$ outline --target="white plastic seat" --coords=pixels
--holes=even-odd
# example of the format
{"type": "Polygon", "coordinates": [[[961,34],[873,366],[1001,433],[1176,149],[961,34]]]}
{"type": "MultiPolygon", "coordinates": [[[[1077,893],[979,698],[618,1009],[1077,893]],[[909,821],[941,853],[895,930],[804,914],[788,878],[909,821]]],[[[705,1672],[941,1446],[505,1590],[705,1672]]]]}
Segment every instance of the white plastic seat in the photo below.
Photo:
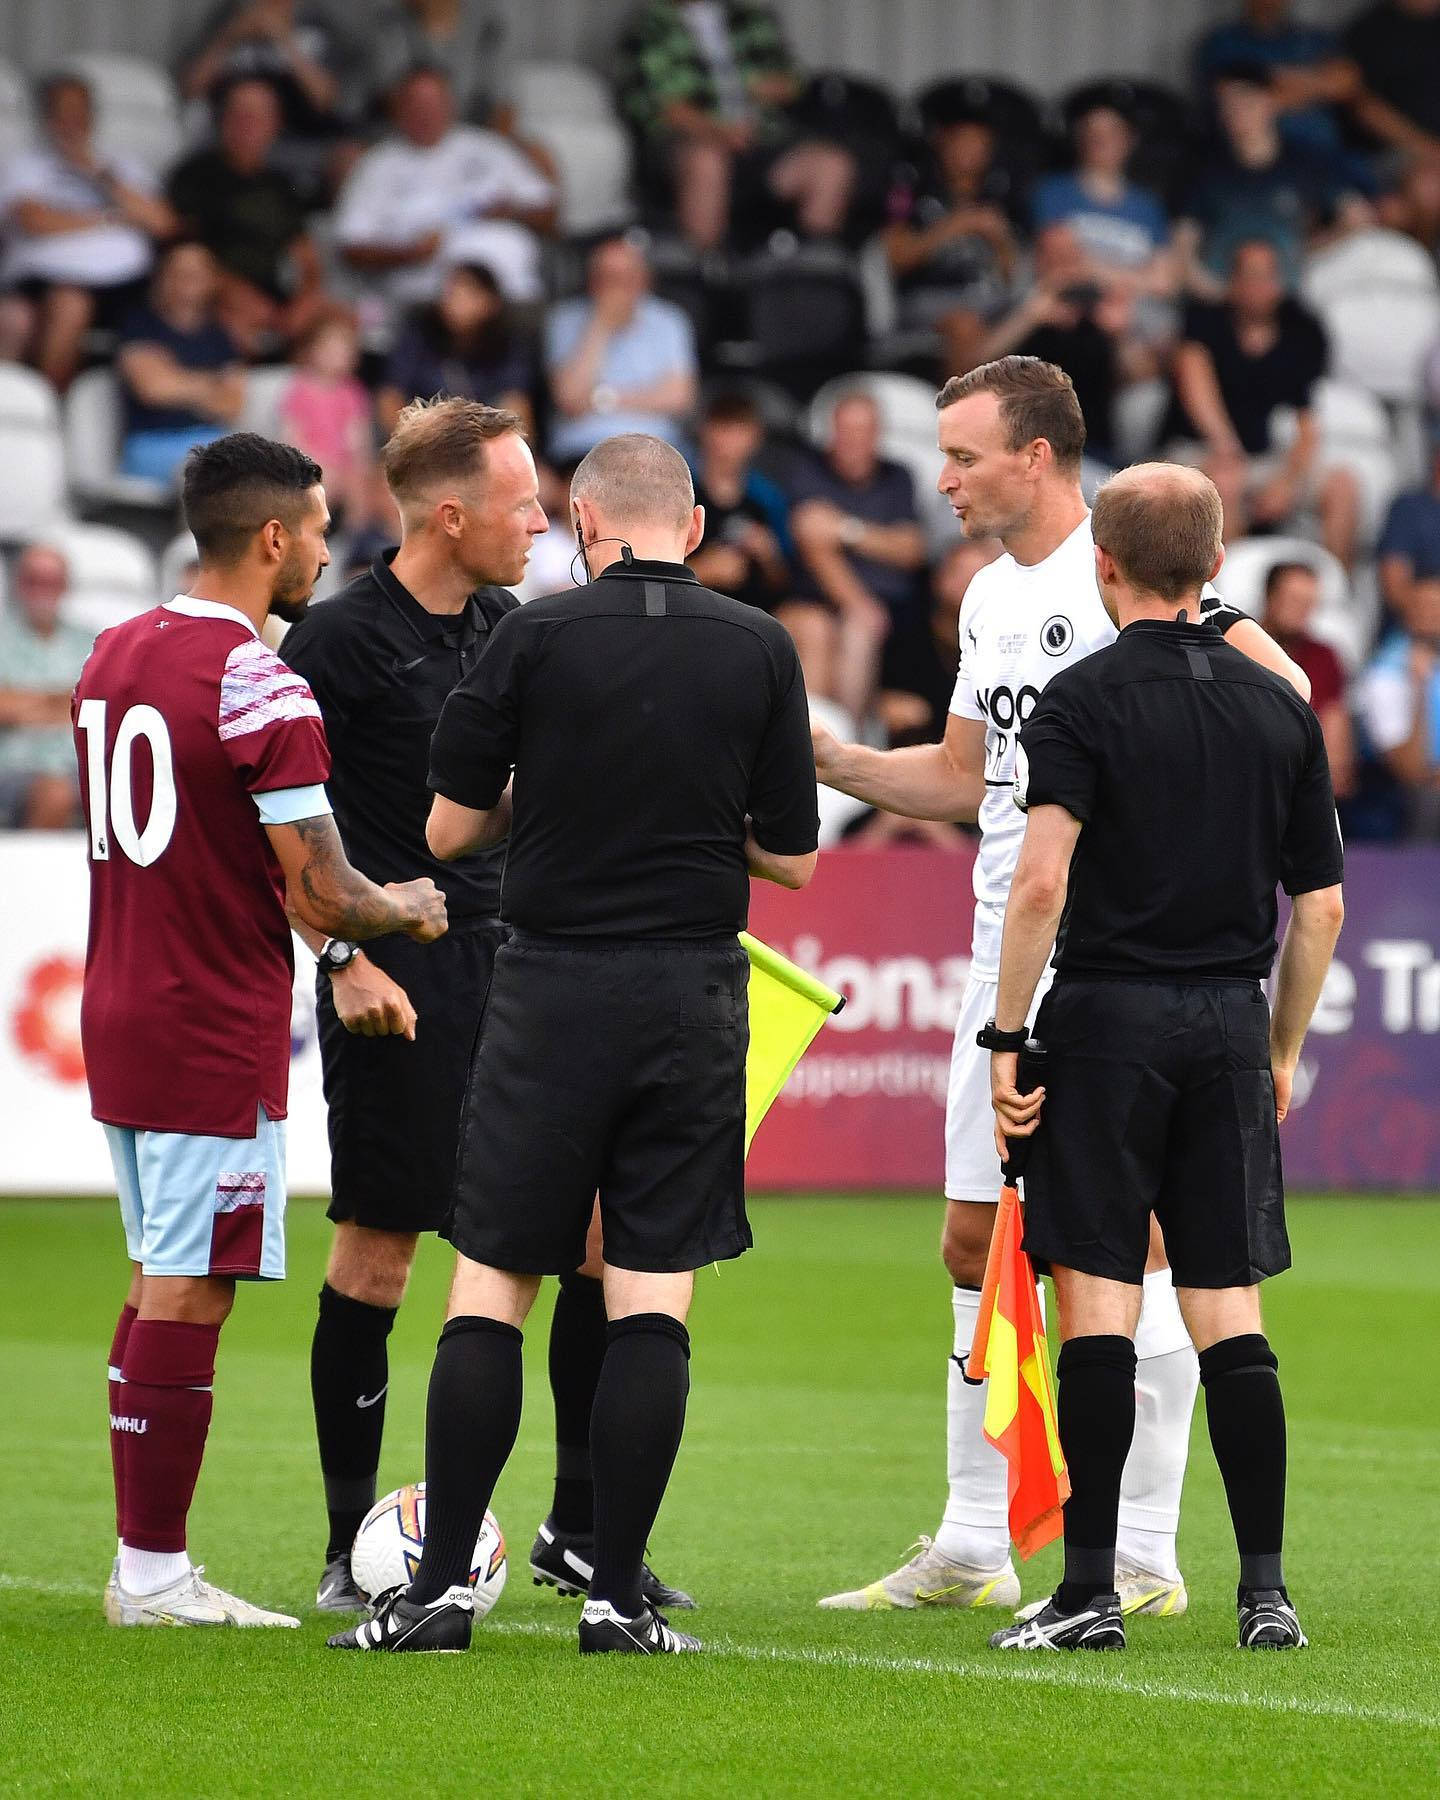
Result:
{"type": "Polygon", "coordinates": [[[179,99],[170,75],[163,67],[141,58],[122,55],[81,54],[70,58],[66,66],[87,81],[95,100],[97,141],[106,152],[128,154],[158,177],[176,160],[183,143],[179,99]]]}
{"type": "Polygon", "coordinates": [[[537,59],[517,62],[508,75],[507,90],[522,129],[543,118],[564,118],[574,121],[616,121],[616,110],[610,89],[600,73],[582,62],[554,59],[537,59]]]}
{"type": "Polygon", "coordinates": [[[65,620],[95,633],[157,604],[160,598],[153,556],[138,538],[118,528],[65,518],[33,525],[18,535],[25,541],[45,542],[60,550],[68,562],[70,586],[61,608],[65,620]]]}
{"type": "Polygon", "coordinates": [[[1367,290],[1378,284],[1433,292],[1440,284],[1435,265],[1424,249],[1407,235],[1387,228],[1377,227],[1357,232],[1308,257],[1301,279],[1301,296],[1311,307],[1322,311],[1338,296],[1356,289],[1367,290]]]}
{"type": "Polygon", "coordinates": [[[252,432],[273,439],[281,438],[280,404],[284,394],[294,377],[295,370],[283,364],[249,369],[246,374],[246,393],[244,406],[234,429],[252,432]]]}
{"type": "Polygon", "coordinates": [[[66,486],[65,456],[56,396],[48,381],[30,369],[15,364],[0,364],[0,532],[0,536],[18,536],[30,525],[65,513],[66,486]]]}
{"type": "Polygon", "coordinates": [[[1320,312],[1330,337],[1332,369],[1338,378],[1361,385],[1382,400],[1403,406],[1417,405],[1423,397],[1425,360],[1440,334],[1440,292],[1416,286],[1402,286],[1376,281],[1365,287],[1349,288],[1325,300],[1320,312]]]}
{"type": "Polygon", "coordinates": [[[1281,562],[1303,562],[1315,570],[1319,583],[1319,602],[1309,628],[1314,636],[1332,647],[1351,671],[1363,661],[1370,625],[1363,607],[1357,605],[1343,564],[1324,547],[1306,538],[1263,536],[1238,540],[1229,546],[1215,584],[1227,604],[1257,619],[1264,610],[1264,583],[1270,569],[1281,562]]]}
{"type": "Polygon", "coordinates": [[[34,136],[33,117],[28,84],[21,72],[8,62],[0,61],[0,171],[17,155],[30,146],[34,136]]]}
{"type": "Polygon", "coordinates": [[[64,432],[66,461],[71,485],[79,498],[90,501],[168,507],[174,504],[173,490],[164,483],[121,473],[120,463],[123,416],[122,396],[116,376],[106,368],[86,370],[71,385],[64,402],[64,432]]]}
{"type": "Polygon", "coordinates": [[[192,533],[187,529],[178,533],[166,546],[159,558],[157,597],[163,602],[186,590],[188,584],[184,578],[191,564],[197,560],[198,553],[192,533]]]}

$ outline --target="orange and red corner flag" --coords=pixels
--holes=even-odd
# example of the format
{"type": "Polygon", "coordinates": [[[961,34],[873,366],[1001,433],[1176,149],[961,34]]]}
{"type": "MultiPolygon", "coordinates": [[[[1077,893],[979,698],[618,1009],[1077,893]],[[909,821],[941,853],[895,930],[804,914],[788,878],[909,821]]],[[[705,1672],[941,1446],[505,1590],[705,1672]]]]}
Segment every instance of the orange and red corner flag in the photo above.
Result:
{"type": "Polygon", "coordinates": [[[1028,1558],[1062,1532],[1062,1508],[1071,1490],[1060,1442],[1046,1340],[1032,1265],[1022,1246],[1020,1201],[1016,1186],[1007,1183],[1002,1190],[983,1285],[977,1326],[968,1367],[973,1375],[989,1378],[983,1432],[1008,1461],[1009,1532],[1022,1557],[1028,1558]]]}

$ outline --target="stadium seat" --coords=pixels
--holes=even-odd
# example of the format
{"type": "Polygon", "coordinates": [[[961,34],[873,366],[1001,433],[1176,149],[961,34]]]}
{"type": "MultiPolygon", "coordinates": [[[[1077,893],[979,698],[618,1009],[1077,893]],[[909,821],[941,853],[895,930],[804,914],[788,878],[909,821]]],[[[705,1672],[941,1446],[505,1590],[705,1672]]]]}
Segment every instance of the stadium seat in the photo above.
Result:
{"type": "Polygon", "coordinates": [[[0,170],[4,169],[15,155],[29,146],[33,137],[33,119],[28,85],[22,73],[8,62],[0,61],[0,170]]]}
{"type": "Polygon", "coordinates": [[[922,131],[928,132],[959,114],[967,115],[980,108],[992,122],[1004,158],[1023,173],[1035,173],[1046,164],[1050,146],[1045,104],[1039,97],[1008,80],[974,75],[947,78],[927,86],[916,95],[914,103],[922,131]]]}
{"type": "Polygon", "coordinates": [[[69,388],[64,405],[64,428],[67,468],[71,485],[78,499],[86,503],[166,507],[173,505],[173,492],[165,484],[121,473],[119,465],[122,430],[122,401],[117,379],[109,369],[99,368],[84,371],[69,388]]]}
{"type": "Polygon", "coordinates": [[[1365,388],[1328,378],[1317,384],[1312,403],[1321,442],[1320,455],[1322,468],[1344,467],[1351,471],[1360,486],[1363,502],[1362,535],[1370,542],[1375,538],[1401,481],[1392,426],[1383,404],[1365,388]]]}
{"type": "Polygon", "coordinates": [[[43,541],[61,549],[69,565],[71,587],[62,606],[66,621],[97,632],[156,605],[160,597],[154,559],[141,541],[128,532],[109,526],[61,518],[44,527],[36,526],[18,535],[25,541],[43,541]]]}
{"type": "Polygon", "coordinates": [[[186,585],[182,578],[188,567],[198,557],[193,535],[186,529],[176,534],[165,547],[159,558],[157,593],[162,600],[166,600],[183,591],[186,585]]]}
{"type": "Polygon", "coordinates": [[[1378,280],[1334,296],[1320,310],[1331,340],[1332,368],[1338,378],[1356,383],[1385,401],[1402,406],[1417,404],[1423,391],[1425,358],[1440,336],[1440,293],[1378,280]]]}
{"type": "Polygon", "coordinates": [[[631,139],[617,118],[609,89],[594,71],[578,62],[536,61],[517,64],[511,73],[507,90],[515,107],[517,130],[541,143],[555,159],[561,180],[560,226],[565,235],[586,235],[628,222],[634,211],[629,192],[633,155],[631,139]]]}
{"type": "Polygon", "coordinates": [[[249,369],[246,373],[246,394],[244,406],[235,428],[275,439],[282,437],[280,421],[280,402],[294,375],[294,370],[284,364],[249,369]]]}
{"type": "Polygon", "coordinates": [[[64,515],[66,493],[65,457],[56,396],[50,384],[34,371],[16,364],[0,364],[0,468],[5,473],[0,481],[0,537],[16,537],[34,522],[64,515]]]}
{"type": "Polygon", "coordinates": [[[1405,234],[1386,228],[1374,227],[1348,235],[1307,258],[1301,281],[1301,296],[1311,307],[1323,312],[1330,300],[1358,288],[1366,288],[1378,281],[1392,286],[1433,292],[1440,283],[1433,260],[1421,246],[1405,234]]]}
{"type": "Polygon", "coordinates": [[[1372,628],[1367,606],[1355,604],[1362,597],[1353,593],[1343,565],[1329,552],[1311,540],[1297,537],[1263,536],[1240,540],[1228,546],[1216,584],[1226,603],[1255,618],[1264,610],[1264,581],[1271,568],[1281,562],[1302,562],[1316,570],[1321,596],[1310,628],[1316,637],[1330,644],[1351,671],[1361,665],[1368,648],[1372,628]]]}
{"type": "Polygon", "coordinates": [[[781,240],[740,266],[739,277],[743,291],[755,367],[798,395],[808,393],[833,374],[860,361],[864,343],[864,307],[853,258],[826,245],[800,245],[777,234],[781,240]]]}
{"type": "Polygon", "coordinates": [[[1133,121],[1136,139],[1132,165],[1136,179],[1171,201],[1177,200],[1187,181],[1196,144],[1196,130],[1189,101],[1180,91],[1142,77],[1115,76],[1083,83],[1065,94],[1058,103],[1066,140],[1081,113],[1098,105],[1110,105],[1133,121]]]}
{"type": "Polygon", "coordinates": [[[798,133],[838,141],[854,154],[857,172],[847,229],[864,236],[883,223],[895,164],[904,141],[897,98],[876,80],[837,71],[814,72],[790,110],[790,124],[798,133]]]}
{"type": "Polygon", "coordinates": [[[132,56],[91,54],[71,57],[66,66],[85,79],[95,96],[98,142],[108,153],[127,153],[158,176],[175,162],[183,145],[178,95],[169,74],[160,65],[132,56]]]}

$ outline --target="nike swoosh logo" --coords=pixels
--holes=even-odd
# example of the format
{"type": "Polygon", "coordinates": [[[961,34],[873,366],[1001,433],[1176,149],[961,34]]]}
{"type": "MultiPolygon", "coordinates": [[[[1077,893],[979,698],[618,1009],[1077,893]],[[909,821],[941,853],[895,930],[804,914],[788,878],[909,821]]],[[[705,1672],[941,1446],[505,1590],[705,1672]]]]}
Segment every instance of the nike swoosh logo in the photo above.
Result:
{"type": "Polygon", "coordinates": [[[376,1394],[368,1398],[363,1396],[357,1397],[356,1404],[358,1409],[367,1409],[378,1403],[384,1396],[388,1389],[388,1381],[376,1394]]]}
{"type": "Polygon", "coordinates": [[[396,661],[393,666],[394,672],[398,674],[402,674],[413,670],[426,660],[427,652],[407,662],[396,661]]]}

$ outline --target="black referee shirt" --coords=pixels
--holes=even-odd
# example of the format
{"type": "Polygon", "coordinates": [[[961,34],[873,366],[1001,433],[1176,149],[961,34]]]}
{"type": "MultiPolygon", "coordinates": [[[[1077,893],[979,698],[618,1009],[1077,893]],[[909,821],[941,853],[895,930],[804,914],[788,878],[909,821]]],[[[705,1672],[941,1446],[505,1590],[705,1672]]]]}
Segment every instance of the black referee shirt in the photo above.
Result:
{"type": "Polygon", "coordinates": [[[493,627],[520,603],[500,587],[477,590],[458,615],[436,615],[424,609],[390,571],[390,552],[331,599],[314,604],[285,637],[280,655],[311,684],[323,715],[334,763],[327,789],[351,863],[378,884],[430,876],[445,894],[452,929],[468,920],[497,918],[503,846],[445,864],[433,858],[424,835],[431,800],[427,780],[430,740],[447,695],[475,665],[493,627]]]}
{"type": "Polygon", "coordinates": [[[1340,883],[1342,850],[1323,738],[1315,714],[1288,684],[1225,643],[1214,625],[1142,620],[1126,626],[1115,643],[1061,672],[1047,686],[1022,730],[1016,797],[1029,807],[1057,803],[1082,822],[1054,963],[1060,975],[1166,976],[1187,981],[1268,975],[1276,951],[1277,883],[1291,895],[1340,883]]]}
{"type": "Polygon", "coordinates": [[[778,854],[806,854],[818,844],[817,794],[806,694],[793,642],[782,626],[753,608],[708,590],[681,564],[637,561],[613,566],[588,586],[534,601],[500,621],[478,663],[447,701],[431,748],[430,786],[465,807],[488,810],[497,803],[514,769],[513,813],[501,916],[515,926],[547,934],[641,938],[698,938],[734,934],[746,923],[749,887],[744,847],[747,814],[759,845],[778,854]]]}

